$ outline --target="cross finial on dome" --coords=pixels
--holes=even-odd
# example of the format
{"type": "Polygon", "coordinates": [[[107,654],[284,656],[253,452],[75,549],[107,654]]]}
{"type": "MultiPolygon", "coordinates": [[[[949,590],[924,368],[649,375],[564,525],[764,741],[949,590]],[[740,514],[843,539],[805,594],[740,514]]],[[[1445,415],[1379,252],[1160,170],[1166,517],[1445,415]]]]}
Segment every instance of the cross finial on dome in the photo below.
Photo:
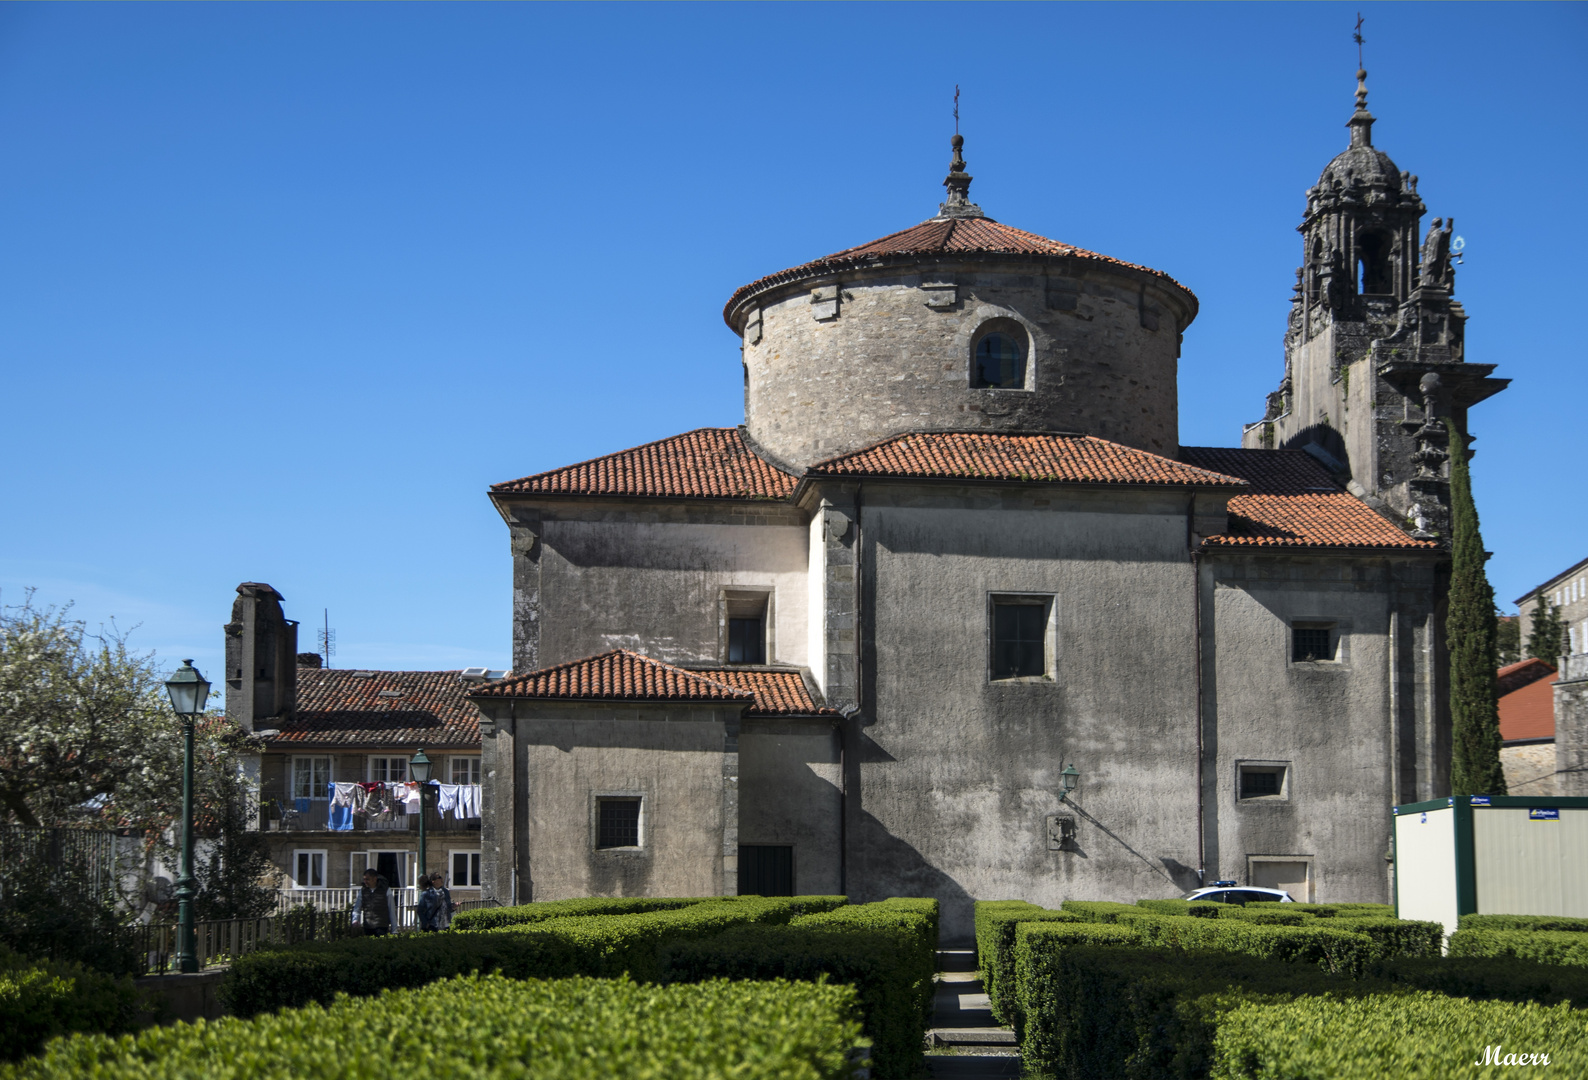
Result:
{"type": "Polygon", "coordinates": [[[1353,41],[1358,45],[1359,59],[1357,74],[1356,108],[1348,124],[1351,128],[1351,147],[1371,146],[1371,129],[1374,119],[1367,109],[1367,90],[1365,84],[1366,72],[1363,60],[1363,48],[1365,41],[1362,31],[1364,20],[1359,11],[1353,34],[1353,41]]]}
{"type": "Polygon", "coordinates": [[[950,171],[943,184],[948,192],[947,198],[940,206],[939,218],[984,218],[984,214],[979,206],[969,201],[968,192],[972,177],[964,172],[965,162],[962,155],[963,137],[956,133],[951,141],[953,152],[950,171]]]}

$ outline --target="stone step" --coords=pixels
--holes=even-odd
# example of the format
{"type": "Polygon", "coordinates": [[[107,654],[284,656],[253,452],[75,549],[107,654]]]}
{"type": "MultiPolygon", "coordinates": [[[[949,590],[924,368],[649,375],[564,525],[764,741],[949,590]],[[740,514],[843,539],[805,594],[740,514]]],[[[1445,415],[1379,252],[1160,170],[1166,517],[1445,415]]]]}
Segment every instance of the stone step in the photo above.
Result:
{"type": "Polygon", "coordinates": [[[931,1054],[926,1057],[927,1075],[935,1080],[1017,1080],[1021,1075],[1021,1061],[1017,1053],[992,1051],[984,1054],[971,1053],[931,1054]]]}
{"type": "Polygon", "coordinates": [[[933,1028],[927,1034],[930,1045],[940,1047],[962,1046],[1013,1047],[1017,1045],[1012,1029],[988,1026],[986,1027],[945,1027],[933,1028]]]}
{"type": "Polygon", "coordinates": [[[939,950],[937,954],[939,972],[971,972],[977,970],[975,950],[939,950]]]}

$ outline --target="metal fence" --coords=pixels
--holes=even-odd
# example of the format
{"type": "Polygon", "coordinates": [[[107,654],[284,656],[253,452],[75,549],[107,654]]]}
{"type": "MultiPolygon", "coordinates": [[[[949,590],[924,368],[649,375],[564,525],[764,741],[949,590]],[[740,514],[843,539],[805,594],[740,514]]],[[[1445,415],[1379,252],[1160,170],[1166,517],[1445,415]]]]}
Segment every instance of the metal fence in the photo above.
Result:
{"type": "MultiPolygon", "coordinates": [[[[324,912],[310,908],[280,916],[252,919],[206,921],[195,923],[195,950],[200,968],[227,962],[263,947],[319,940],[334,940],[351,936],[351,917],[349,912],[324,912]]],[[[172,970],[177,949],[177,923],[150,923],[133,927],[141,935],[142,953],[146,960],[148,974],[165,974],[172,970]]]]}
{"type": "Polygon", "coordinates": [[[0,826],[0,898],[8,888],[35,887],[42,880],[51,882],[55,887],[68,887],[93,900],[115,901],[119,884],[118,851],[127,842],[110,831],[65,827],[39,827],[7,824],[0,826]]]}

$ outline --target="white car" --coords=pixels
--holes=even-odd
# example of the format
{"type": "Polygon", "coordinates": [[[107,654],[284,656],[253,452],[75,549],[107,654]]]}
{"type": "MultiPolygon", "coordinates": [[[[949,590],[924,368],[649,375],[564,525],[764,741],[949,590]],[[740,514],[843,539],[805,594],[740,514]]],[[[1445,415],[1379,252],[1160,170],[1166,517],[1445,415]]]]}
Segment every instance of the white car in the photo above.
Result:
{"type": "Polygon", "coordinates": [[[1282,890],[1257,887],[1239,886],[1233,881],[1216,881],[1213,885],[1195,890],[1184,895],[1183,899],[1192,901],[1215,902],[1243,905],[1250,902],[1294,902],[1289,893],[1282,890]]]}

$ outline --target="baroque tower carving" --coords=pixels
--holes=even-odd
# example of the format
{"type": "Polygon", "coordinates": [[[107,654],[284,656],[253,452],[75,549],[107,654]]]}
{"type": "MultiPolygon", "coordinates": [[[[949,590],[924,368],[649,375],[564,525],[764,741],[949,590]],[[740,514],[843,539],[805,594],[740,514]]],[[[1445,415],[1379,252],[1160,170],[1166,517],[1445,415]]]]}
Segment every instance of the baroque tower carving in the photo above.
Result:
{"type": "Polygon", "coordinates": [[[1466,363],[1464,348],[1465,311],[1454,298],[1453,219],[1436,218],[1421,241],[1418,234],[1425,209],[1414,174],[1399,170],[1387,154],[1373,146],[1364,70],[1360,70],[1348,147],[1326,166],[1317,185],[1309,190],[1302,224],[1303,260],[1297,271],[1284,346],[1286,371],[1278,389],[1269,395],[1264,419],[1245,428],[1244,447],[1306,449],[1345,480],[1352,491],[1420,537],[1448,540],[1448,453],[1444,419],[1449,416],[1470,444],[1466,416],[1471,406],[1504,389],[1510,380],[1491,378],[1495,365],[1466,363]]]}

